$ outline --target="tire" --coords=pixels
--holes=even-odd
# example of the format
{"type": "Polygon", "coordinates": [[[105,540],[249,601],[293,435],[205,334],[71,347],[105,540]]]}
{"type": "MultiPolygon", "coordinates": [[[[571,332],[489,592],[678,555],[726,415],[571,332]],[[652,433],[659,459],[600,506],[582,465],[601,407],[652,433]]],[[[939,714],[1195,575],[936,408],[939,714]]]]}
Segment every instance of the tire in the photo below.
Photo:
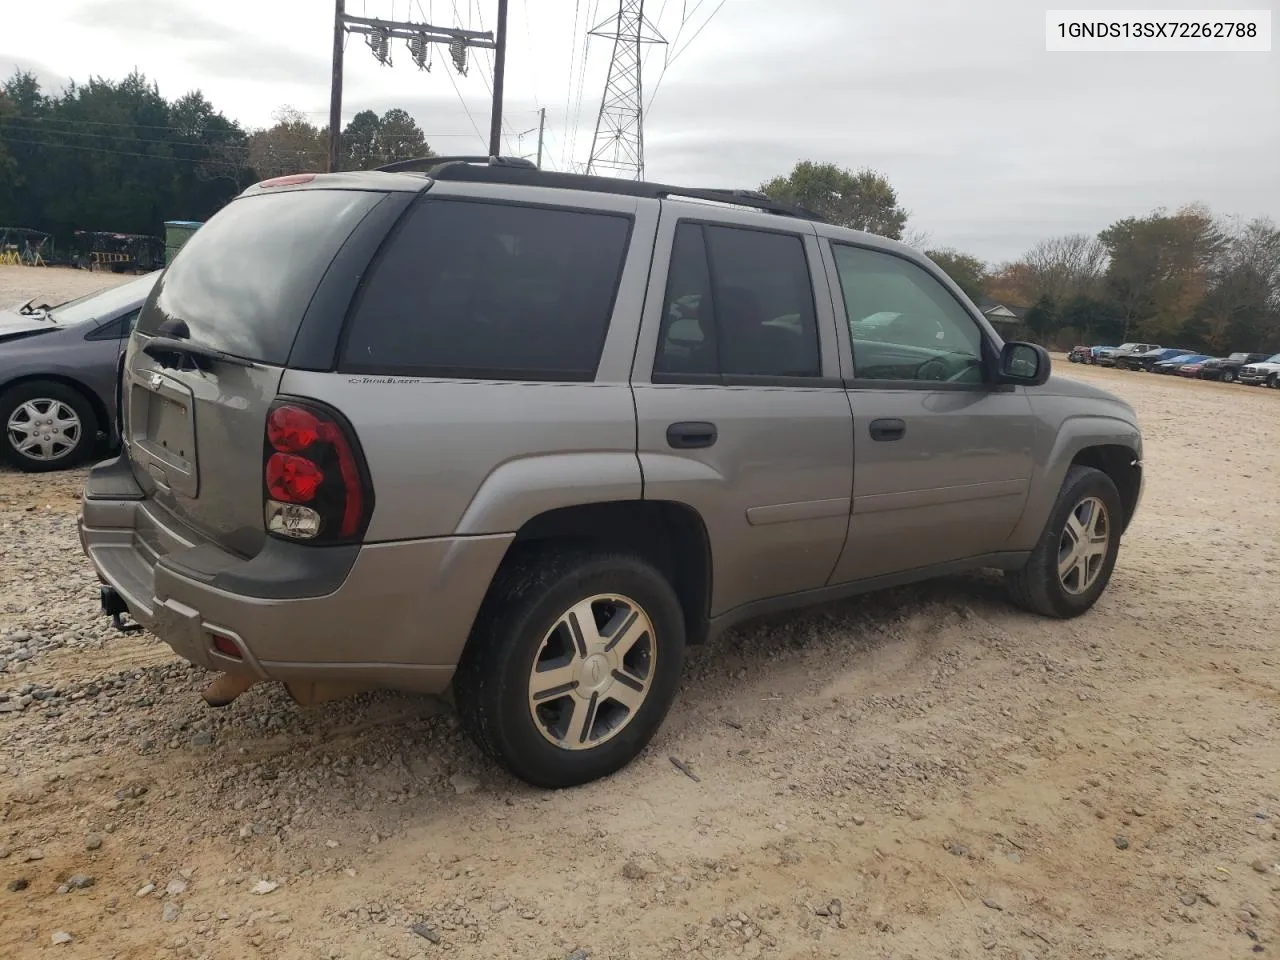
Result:
{"type": "Polygon", "coordinates": [[[74,388],[55,381],[35,380],[19,384],[0,394],[0,458],[20,469],[29,472],[46,472],[69,468],[83,462],[96,447],[99,425],[92,406],[84,395],[74,388]],[[49,433],[50,441],[43,441],[44,434],[38,434],[42,441],[33,452],[25,452],[19,445],[32,434],[25,426],[33,420],[39,421],[44,414],[66,425],[49,433]]]}
{"type": "Polygon", "coordinates": [[[1222,382],[1227,383],[1235,382],[1237,378],[1237,374],[1233,369],[1227,368],[1222,371],[1220,378],[1222,382]]]}
{"type": "Polygon", "coordinates": [[[517,777],[537,787],[568,788],[612,774],[630,762],[646,746],[666,716],[677,689],[686,645],[683,609],[670,583],[655,567],[633,555],[607,551],[552,547],[526,551],[504,562],[480,610],[452,685],[463,726],[482,748],[517,777]],[[569,626],[569,613],[592,598],[596,623],[583,632],[569,626]],[[596,635],[598,650],[618,644],[616,649],[584,659],[578,651],[596,635]],[[588,699],[582,689],[592,681],[604,684],[588,699]],[[562,671],[572,690],[546,674],[562,671]],[[624,656],[617,656],[627,637],[634,638],[624,656]],[[622,672],[631,679],[627,684],[616,679],[622,672]]]}
{"type": "Polygon", "coordinates": [[[1068,472],[1040,539],[1023,569],[1008,576],[1013,601],[1025,609],[1049,617],[1064,619],[1082,615],[1093,606],[1108,584],[1118,555],[1121,529],[1123,524],[1121,500],[1115,484],[1105,473],[1092,467],[1072,466],[1068,472]],[[1077,524],[1092,532],[1097,530],[1088,521],[1091,512],[1083,509],[1088,504],[1101,504],[1106,525],[1106,542],[1102,553],[1096,556],[1096,566],[1086,555],[1083,566],[1075,563],[1066,577],[1059,575],[1059,559],[1072,542],[1080,542],[1067,528],[1069,519],[1076,516],[1077,524]]]}
{"type": "Polygon", "coordinates": [[[1271,374],[1266,381],[1266,386],[1272,388],[1276,388],[1280,387],[1280,378],[1278,378],[1277,374],[1271,374]]]}

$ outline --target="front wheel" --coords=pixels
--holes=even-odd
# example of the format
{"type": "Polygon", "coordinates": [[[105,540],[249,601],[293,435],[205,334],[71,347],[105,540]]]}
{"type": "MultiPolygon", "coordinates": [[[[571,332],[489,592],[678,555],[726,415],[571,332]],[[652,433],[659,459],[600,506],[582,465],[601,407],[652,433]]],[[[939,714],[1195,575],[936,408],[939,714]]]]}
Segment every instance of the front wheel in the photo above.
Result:
{"type": "Polygon", "coordinates": [[[83,394],[62,382],[34,380],[21,383],[0,395],[0,457],[22,470],[30,472],[46,472],[75,466],[87,458],[96,443],[98,424],[93,408],[83,394]]]}
{"type": "Polygon", "coordinates": [[[1023,569],[1008,576],[1014,601],[1026,609],[1046,616],[1065,619],[1080,615],[1092,607],[1108,584],[1118,555],[1123,509],[1115,483],[1103,472],[1092,467],[1073,466],[1069,470],[1042,535],[1023,569]]]}
{"type": "Polygon", "coordinates": [[[1237,378],[1237,374],[1233,369],[1227,368],[1222,371],[1221,376],[1221,380],[1226,383],[1233,383],[1237,378]]]}
{"type": "Polygon", "coordinates": [[[544,547],[505,561],[480,611],[453,684],[463,726],[486,751],[518,777],[536,786],[563,789],[611,774],[630,762],[648,743],[661,724],[674,697],[683,661],[685,637],[683,610],[670,582],[649,563],[630,554],[544,547]]]}

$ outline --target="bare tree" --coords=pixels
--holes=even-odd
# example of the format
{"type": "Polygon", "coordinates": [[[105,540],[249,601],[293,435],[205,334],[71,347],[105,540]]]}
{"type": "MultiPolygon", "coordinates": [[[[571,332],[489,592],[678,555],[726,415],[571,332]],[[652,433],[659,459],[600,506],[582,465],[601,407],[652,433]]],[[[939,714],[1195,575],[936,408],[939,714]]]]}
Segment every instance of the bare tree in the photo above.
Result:
{"type": "Polygon", "coordinates": [[[1080,234],[1072,234],[1045,239],[1034,245],[1022,260],[1029,269],[1029,279],[1039,295],[1048,297],[1059,304],[1072,297],[1094,295],[1098,290],[1106,270],[1108,256],[1106,246],[1096,237],[1080,234]]]}

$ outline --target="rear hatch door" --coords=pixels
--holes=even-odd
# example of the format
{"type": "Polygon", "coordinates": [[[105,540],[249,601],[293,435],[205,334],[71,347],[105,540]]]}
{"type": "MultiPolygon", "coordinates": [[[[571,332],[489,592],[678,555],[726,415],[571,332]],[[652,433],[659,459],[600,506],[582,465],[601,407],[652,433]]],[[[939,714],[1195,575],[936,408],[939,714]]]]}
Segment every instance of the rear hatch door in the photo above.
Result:
{"type": "Polygon", "coordinates": [[[265,418],[278,387],[302,319],[328,267],[352,231],[386,195],[368,190],[295,189],[248,194],[231,202],[194,234],[161,278],[141,314],[126,355],[123,391],[125,438],[135,477],[155,505],[198,535],[242,556],[256,555],[264,540],[262,465],[265,418]]]}

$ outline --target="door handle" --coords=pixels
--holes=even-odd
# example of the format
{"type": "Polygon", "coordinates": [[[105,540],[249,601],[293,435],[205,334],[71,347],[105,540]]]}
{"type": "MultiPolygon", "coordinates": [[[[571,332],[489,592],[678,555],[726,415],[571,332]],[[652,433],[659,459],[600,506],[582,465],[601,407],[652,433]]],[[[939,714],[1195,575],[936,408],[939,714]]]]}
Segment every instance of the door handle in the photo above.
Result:
{"type": "Polygon", "coordinates": [[[666,436],[669,446],[676,449],[687,449],[711,447],[717,440],[717,427],[711,422],[690,421],[673,423],[667,428],[666,436]]]}
{"type": "Polygon", "coordinates": [[[869,429],[871,438],[876,441],[892,441],[901,439],[906,433],[906,423],[900,419],[877,419],[870,422],[869,429]]]}

